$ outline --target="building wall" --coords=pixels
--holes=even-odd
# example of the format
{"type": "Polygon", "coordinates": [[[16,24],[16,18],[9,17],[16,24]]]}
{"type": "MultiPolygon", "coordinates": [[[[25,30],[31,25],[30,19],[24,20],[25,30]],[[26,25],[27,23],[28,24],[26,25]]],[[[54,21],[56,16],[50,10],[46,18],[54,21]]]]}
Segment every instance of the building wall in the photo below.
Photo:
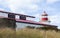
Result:
{"type": "Polygon", "coordinates": [[[0,28],[14,28],[15,30],[16,26],[16,21],[14,20],[12,20],[4,18],[0,18],[0,28]]]}
{"type": "Polygon", "coordinates": [[[38,27],[42,27],[44,26],[34,24],[22,23],[16,22],[16,29],[26,28],[27,26],[38,27]]]}

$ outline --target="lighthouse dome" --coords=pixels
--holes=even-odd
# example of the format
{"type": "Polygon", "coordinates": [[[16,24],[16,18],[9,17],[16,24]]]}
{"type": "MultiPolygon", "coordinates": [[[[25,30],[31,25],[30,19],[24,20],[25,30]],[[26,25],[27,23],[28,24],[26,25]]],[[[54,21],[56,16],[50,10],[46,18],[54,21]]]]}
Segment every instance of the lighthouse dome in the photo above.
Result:
{"type": "Polygon", "coordinates": [[[48,14],[44,11],[45,12],[41,15],[44,16],[48,16],[48,14]]]}

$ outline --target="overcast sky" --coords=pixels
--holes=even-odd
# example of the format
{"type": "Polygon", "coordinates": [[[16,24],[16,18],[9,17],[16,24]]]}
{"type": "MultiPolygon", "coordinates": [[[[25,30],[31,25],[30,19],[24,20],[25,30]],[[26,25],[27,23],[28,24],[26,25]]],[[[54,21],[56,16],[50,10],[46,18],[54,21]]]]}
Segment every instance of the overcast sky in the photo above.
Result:
{"type": "Polygon", "coordinates": [[[60,28],[60,0],[0,0],[0,10],[8,11],[22,14],[26,14],[31,16],[31,15],[36,17],[35,20],[35,21],[39,21],[40,15],[44,12],[42,11],[47,11],[45,12],[49,15],[51,23],[52,24],[59,26],[58,28],[60,28]]]}

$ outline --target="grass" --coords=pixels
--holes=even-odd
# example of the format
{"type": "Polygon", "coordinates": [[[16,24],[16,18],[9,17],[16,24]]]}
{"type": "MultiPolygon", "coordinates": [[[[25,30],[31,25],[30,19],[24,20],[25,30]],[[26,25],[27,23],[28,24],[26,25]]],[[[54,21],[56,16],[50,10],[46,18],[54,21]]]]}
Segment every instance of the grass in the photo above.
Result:
{"type": "Polygon", "coordinates": [[[51,30],[47,31],[40,30],[32,29],[22,29],[15,31],[14,31],[10,29],[0,29],[0,38],[60,38],[60,32],[50,31],[51,30]]]}

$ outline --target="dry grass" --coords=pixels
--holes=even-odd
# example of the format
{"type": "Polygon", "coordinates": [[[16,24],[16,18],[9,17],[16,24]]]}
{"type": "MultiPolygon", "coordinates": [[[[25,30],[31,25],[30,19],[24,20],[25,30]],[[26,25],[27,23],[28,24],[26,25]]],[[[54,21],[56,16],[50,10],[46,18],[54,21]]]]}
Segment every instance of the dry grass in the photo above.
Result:
{"type": "Polygon", "coordinates": [[[0,29],[0,38],[60,38],[60,32],[50,31],[46,31],[33,29],[22,29],[15,31],[14,31],[10,29],[0,29]]]}
{"type": "Polygon", "coordinates": [[[60,32],[50,31],[51,30],[47,31],[42,30],[30,29],[24,29],[17,31],[17,35],[20,34],[21,35],[20,38],[21,38],[21,36],[24,38],[24,37],[29,38],[60,38],[60,32]]]}
{"type": "Polygon", "coordinates": [[[16,34],[15,35],[16,32],[10,29],[0,29],[0,38],[15,38],[16,34]]]}

